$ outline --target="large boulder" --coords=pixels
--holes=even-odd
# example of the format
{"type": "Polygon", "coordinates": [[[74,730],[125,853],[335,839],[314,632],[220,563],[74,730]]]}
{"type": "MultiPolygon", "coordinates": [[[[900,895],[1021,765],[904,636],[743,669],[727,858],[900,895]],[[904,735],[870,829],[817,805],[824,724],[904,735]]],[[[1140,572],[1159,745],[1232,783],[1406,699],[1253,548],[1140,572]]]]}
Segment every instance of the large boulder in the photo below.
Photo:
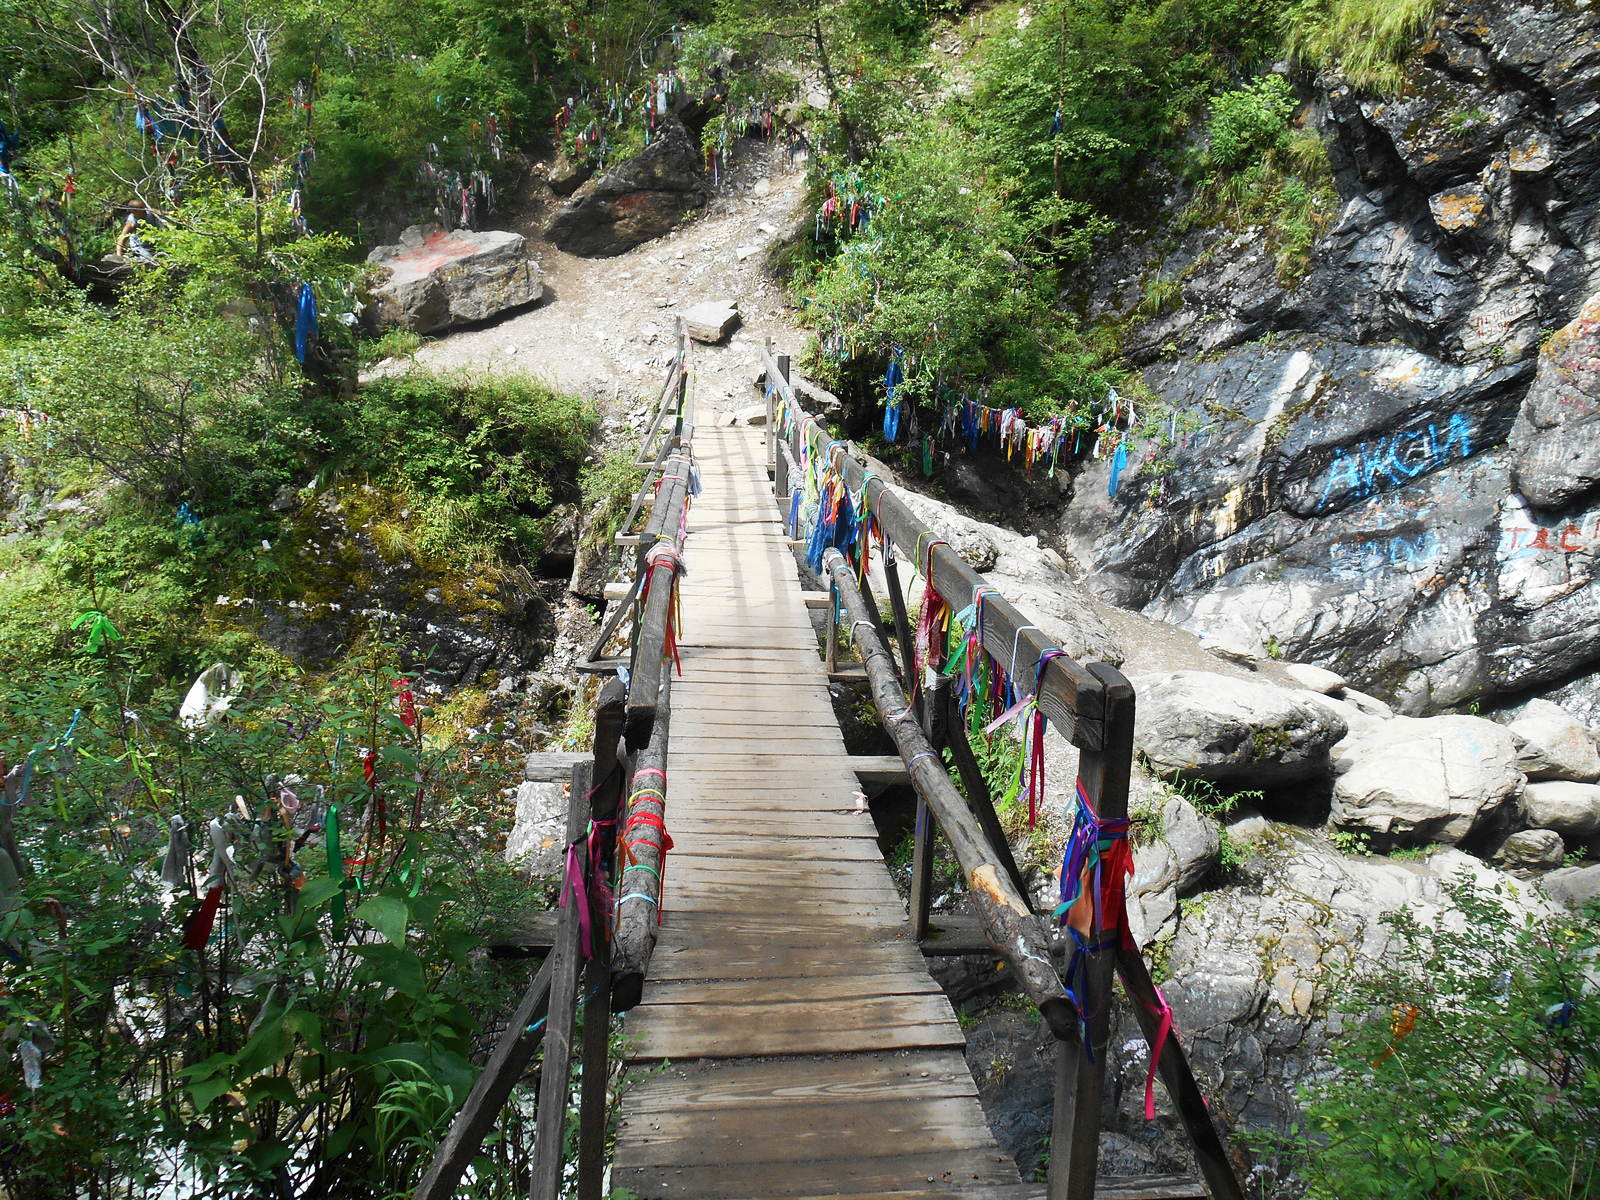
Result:
{"type": "Polygon", "coordinates": [[[1532,504],[1545,509],[1559,509],[1600,483],[1600,293],[1592,296],[1577,317],[1554,335],[1540,352],[1538,373],[1523,402],[1509,440],[1513,452],[1513,479],[1532,504]]]}
{"type": "Polygon", "coordinates": [[[581,186],[558,210],[547,227],[546,236],[564,251],[586,257],[610,257],[671,231],[690,211],[707,205],[712,193],[701,166],[701,157],[689,132],[677,121],[667,121],[656,140],[640,154],[581,186]]]}
{"type": "Polygon", "coordinates": [[[1600,901],[1600,863],[1586,866],[1567,868],[1553,871],[1540,880],[1539,887],[1548,896],[1559,903],[1574,907],[1600,901]]]}
{"type": "Polygon", "coordinates": [[[1202,671],[1179,671],[1156,675],[1138,675],[1133,680],[1139,696],[1134,741],[1158,771],[1187,777],[1225,781],[1246,786],[1273,785],[1311,778],[1330,771],[1330,749],[1347,735],[1347,725],[1330,706],[1312,700],[1307,693],[1262,682],[1202,671]]]}
{"type": "Polygon", "coordinates": [[[684,311],[683,318],[686,331],[693,340],[708,344],[717,344],[724,340],[741,320],[736,301],[728,299],[702,302],[684,311]]]}
{"type": "Polygon", "coordinates": [[[1527,829],[1510,834],[1492,854],[1492,861],[1509,869],[1538,870],[1560,866],[1565,853],[1565,845],[1560,835],[1548,829],[1527,829]]]}
{"type": "Polygon", "coordinates": [[[417,333],[429,333],[456,325],[482,321],[501,312],[538,301],[544,292],[539,267],[528,256],[524,236],[508,231],[442,231],[413,225],[403,232],[397,244],[376,247],[366,261],[388,269],[388,278],[372,293],[374,318],[380,325],[397,325],[417,333]]]}
{"type": "Polygon", "coordinates": [[[1559,706],[1544,700],[1529,701],[1508,727],[1526,742],[1519,753],[1519,765],[1530,780],[1568,780],[1580,782],[1592,782],[1600,778],[1600,754],[1588,729],[1559,706]]]}
{"type": "Polygon", "coordinates": [[[1581,842],[1600,832],[1600,785],[1567,781],[1529,782],[1524,792],[1521,803],[1523,819],[1533,828],[1552,831],[1581,842]]]}
{"type": "Polygon", "coordinates": [[[550,782],[522,782],[517,789],[515,823],[504,848],[504,858],[509,863],[519,865],[530,879],[558,873],[565,853],[565,836],[568,802],[562,793],[562,784],[550,782]]]}
{"type": "Polygon", "coordinates": [[[1164,797],[1154,796],[1146,815],[1159,832],[1134,850],[1135,871],[1126,888],[1131,931],[1142,946],[1158,938],[1177,914],[1178,897],[1197,886],[1217,862],[1221,846],[1219,828],[1180,796],[1168,794],[1164,797]]]}
{"type": "Polygon", "coordinates": [[[1395,843],[1460,842],[1504,805],[1515,800],[1524,787],[1524,778],[1517,765],[1517,741],[1508,729],[1493,722],[1469,716],[1445,716],[1425,719],[1399,718],[1359,728],[1335,749],[1336,777],[1329,820],[1345,830],[1371,833],[1395,843]]]}

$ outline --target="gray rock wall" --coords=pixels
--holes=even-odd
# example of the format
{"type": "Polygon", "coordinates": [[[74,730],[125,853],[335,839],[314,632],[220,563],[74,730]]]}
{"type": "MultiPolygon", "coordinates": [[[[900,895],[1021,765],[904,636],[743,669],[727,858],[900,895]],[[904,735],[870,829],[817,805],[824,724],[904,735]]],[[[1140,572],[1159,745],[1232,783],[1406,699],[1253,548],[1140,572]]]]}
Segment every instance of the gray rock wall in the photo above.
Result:
{"type": "Polygon", "coordinates": [[[1450,2],[1414,55],[1397,97],[1367,96],[1329,75],[1306,87],[1306,123],[1325,138],[1342,207],[1300,286],[1286,289],[1257,230],[1212,229],[1121,248],[1103,264],[1089,304],[1096,311],[1127,311],[1127,281],[1182,275],[1184,305],[1138,329],[1130,346],[1151,390],[1180,415],[1175,438],[1135,444],[1116,499],[1108,497],[1105,459],[1085,464],[1058,532],[1093,594],[1263,653],[1274,643],[1287,657],[1323,665],[1418,714],[1567,683],[1600,658],[1600,595],[1591,588],[1600,509],[1600,16],[1585,7],[1450,2]]]}

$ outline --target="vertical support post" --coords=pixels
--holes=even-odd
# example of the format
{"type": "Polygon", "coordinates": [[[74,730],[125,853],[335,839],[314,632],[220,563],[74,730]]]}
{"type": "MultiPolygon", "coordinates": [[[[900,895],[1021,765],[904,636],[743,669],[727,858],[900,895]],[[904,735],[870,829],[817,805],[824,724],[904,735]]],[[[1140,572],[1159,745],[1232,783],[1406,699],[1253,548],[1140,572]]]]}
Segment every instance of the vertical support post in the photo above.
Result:
{"type": "Polygon", "coordinates": [[[825,670],[832,676],[837,670],[838,612],[839,598],[837,585],[830,581],[829,592],[829,602],[827,612],[825,642],[825,670]]]}
{"type": "MultiPolygon", "coordinates": [[[[682,444],[682,435],[685,422],[685,402],[688,385],[688,371],[680,370],[677,383],[676,414],[672,442],[675,449],[682,444]]],[[[685,353],[687,343],[686,324],[680,316],[677,320],[677,332],[680,357],[685,353]]]]}
{"type": "Polygon", "coordinates": [[[788,466],[788,455],[781,448],[776,454],[774,476],[774,496],[785,524],[786,530],[789,536],[797,536],[797,531],[787,529],[788,516],[790,509],[791,493],[788,466]]]}
{"type": "MultiPolygon", "coordinates": [[[[1117,913],[1101,912],[1102,927],[1092,927],[1092,905],[1085,903],[1069,912],[1069,921],[1092,950],[1082,952],[1088,960],[1078,984],[1083,993],[1079,998],[1090,1015],[1085,1039],[1059,1043],[1047,1200],[1093,1200],[1097,1173],[1098,1143],[1110,1025],[1111,993],[1119,931],[1117,913]],[[1086,928],[1077,922],[1091,921],[1086,928]]],[[[1092,808],[1103,819],[1126,817],[1133,748],[1134,694],[1130,683],[1112,667],[1097,663],[1087,668],[1105,686],[1105,729],[1103,750],[1081,752],[1079,777],[1092,808]]]]}
{"type": "Polygon", "coordinates": [[[971,809],[1001,865],[1006,871],[1018,893],[1033,911],[1033,904],[995,809],[987,783],[969,743],[953,691],[947,687],[943,692],[946,709],[946,742],[951,751],[971,809]]]}
{"type": "MultiPolygon", "coordinates": [[[[578,1174],[578,1200],[604,1200],[603,1188],[606,1154],[607,1087],[609,1079],[609,1039],[611,1023],[611,957],[609,945],[597,946],[587,967],[585,981],[590,997],[584,1007],[578,1174]]],[[[609,931],[611,914],[596,903],[591,910],[591,927],[599,941],[608,941],[600,933],[609,931]]]]}
{"type": "Polygon", "coordinates": [[[902,682],[909,695],[915,688],[915,649],[910,628],[907,609],[892,546],[888,546],[883,557],[883,567],[889,590],[889,597],[895,628],[895,636],[899,647],[902,670],[902,682]]]}
{"type": "MultiPolygon", "coordinates": [[[[553,951],[557,961],[552,976],[546,1031],[544,1064],[541,1073],[530,1200],[557,1200],[560,1189],[576,1003],[581,964],[579,913],[577,906],[569,903],[560,913],[553,951]]],[[[593,762],[581,759],[573,768],[567,830],[568,844],[577,843],[577,869],[586,867],[582,843],[589,819],[588,796],[593,776],[593,762]]]]}
{"type": "MultiPolygon", "coordinates": [[[[909,907],[913,939],[920,943],[927,937],[930,917],[933,881],[933,861],[937,829],[930,806],[919,793],[916,811],[909,907]]],[[[923,722],[924,734],[935,751],[940,750],[944,732],[942,697],[950,681],[941,675],[927,688],[929,701],[924,710],[929,715],[923,722]]]]}
{"type": "MultiPolygon", "coordinates": [[[[611,915],[591,896],[590,926],[595,943],[585,971],[585,986],[590,997],[584,1007],[578,1163],[578,1200],[603,1200],[609,1038],[611,1010],[611,915]]],[[[593,780],[588,799],[592,818],[602,830],[614,828],[629,772],[626,762],[618,753],[626,716],[626,688],[614,677],[601,690],[595,718],[593,780]]],[[[615,838],[602,835],[595,840],[602,860],[594,865],[594,873],[614,883],[611,856],[615,838]]]]}

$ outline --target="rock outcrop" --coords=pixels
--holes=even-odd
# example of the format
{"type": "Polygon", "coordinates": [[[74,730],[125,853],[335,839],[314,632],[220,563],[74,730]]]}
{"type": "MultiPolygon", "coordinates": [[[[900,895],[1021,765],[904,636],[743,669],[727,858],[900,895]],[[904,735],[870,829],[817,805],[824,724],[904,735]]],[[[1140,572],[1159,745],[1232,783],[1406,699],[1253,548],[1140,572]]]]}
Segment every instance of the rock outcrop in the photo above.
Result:
{"type": "Polygon", "coordinates": [[[564,251],[586,257],[610,257],[669,232],[693,211],[706,206],[712,193],[700,165],[700,155],[689,132],[676,120],[668,120],[653,143],[634,158],[585,183],[552,217],[545,235],[564,251]]]}
{"type": "Polygon", "coordinates": [[[1513,6],[1479,0],[1446,0],[1393,97],[1362,94],[1332,75],[1308,87],[1304,125],[1324,138],[1341,207],[1299,282],[1282,276],[1273,252],[1245,231],[1207,229],[1110,248],[1085,303],[1091,312],[1129,314],[1149,279],[1182,279],[1183,305],[1135,329],[1131,346],[1149,388],[1177,413],[1165,436],[1134,444],[1116,498],[1108,497],[1105,458],[1083,465],[1059,533],[1093,595],[1261,652],[1272,642],[1291,658],[1325,667],[1419,715],[1490,696],[1516,696],[1559,685],[1583,664],[1600,662],[1600,596],[1592,570],[1600,535],[1600,154],[1600,12],[1574,6],[1513,6]]]}
{"type": "Polygon", "coordinates": [[[1132,679],[1138,696],[1135,743],[1157,770],[1179,776],[1229,782],[1244,788],[1274,785],[1316,777],[1330,772],[1329,750],[1347,734],[1347,724],[1327,705],[1310,700],[1305,692],[1209,672],[1178,671],[1160,675],[1137,675],[1132,679]]]}
{"type": "Polygon", "coordinates": [[[395,325],[419,333],[430,333],[456,325],[473,323],[539,300],[543,294],[540,269],[529,257],[523,235],[502,231],[442,231],[413,225],[402,233],[398,244],[379,246],[368,255],[368,262],[387,269],[389,277],[372,292],[373,319],[380,325],[395,325]]]}
{"type": "Polygon", "coordinates": [[[1525,784],[1517,763],[1517,746],[1511,731],[1491,721],[1465,716],[1445,716],[1425,719],[1398,718],[1359,729],[1335,749],[1337,777],[1334,785],[1330,821],[1345,829],[1365,832],[1396,843],[1461,842],[1505,804],[1515,801],[1525,784]]]}
{"type": "Polygon", "coordinates": [[[1541,351],[1539,373],[1525,399],[1510,437],[1513,482],[1536,508],[1559,509],[1600,484],[1600,296],[1593,296],[1576,319],[1553,336],[1541,351]]]}

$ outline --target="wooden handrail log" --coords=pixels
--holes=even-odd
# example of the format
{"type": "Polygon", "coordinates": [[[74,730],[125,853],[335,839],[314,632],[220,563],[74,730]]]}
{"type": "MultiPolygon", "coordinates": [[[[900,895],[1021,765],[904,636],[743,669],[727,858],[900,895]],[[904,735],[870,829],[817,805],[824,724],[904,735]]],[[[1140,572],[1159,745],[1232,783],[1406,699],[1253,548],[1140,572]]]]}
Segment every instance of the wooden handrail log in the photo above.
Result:
{"type": "Polygon", "coordinates": [[[663,830],[652,821],[628,829],[627,820],[635,814],[647,814],[665,823],[666,770],[670,727],[670,673],[664,673],[661,679],[649,744],[637,752],[627,808],[622,818],[629,849],[622,855],[622,870],[615,889],[618,899],[612,957],[612,1008],[618,1012],[630,1010],[639,1003],[657,937],[659,909],[662,897],[663,830]]]}
{"type": "Polygon", "coordinates": [[[1077,1038],[1077,1015],[1052,962],[1045,928],[1015,889],[940,759],[918,726],[896,678],[893,661],[861,597],[852,569],[840,551],[832,548],[824,553],[824,570],[838,588],[851,622],[850,633],[866,666],[875,704],[905,763],[913,785],[936,816],[956,854],[986,935],[997,953],[1006,960],[1023,989],[1058,1039],[1073,1040],[1077,1038]]]}
{"type": "MultiPolygon", "coordinates": [[[[666,640],[674,584],[681,567],[676,554],[659,557],[646,571],[643,561],[638,578],[649,578],[649,587],[640,621],[639,634],[633,661],[625,735],[629,751],[636,751],[651,741],[651,729],[667,653],[666,640]]],[[[691,461],[689,455],[682,452],[670,459],[662,476],[658,495],[641,544],[642,558],[656,544],[669,542],[677,549],[678,531],[689,492],[691,461]]]]}
{"type": "Polygon", "coordinates": [[[656,412],[649,430],[640,442],[640,456],[647,452],[647,447],[660,429],[666,414],[676,409],[677,401],[674,386],[678,381],[685,362],[687,343],[686,332],[680,317],[678,324],[676,353],[658,397],[656,412]]]}
{"type": "MultiPolygon", "coordinates": [[[[804,449],[814,454],[836,454],[847,486],[853,491],[865,490],[865,502],[890,540],[902,552],[917,555],[916,567],[927,575],[927,583],[957,611],[968,607],[987,583],[984,577],[967,565],[951,547],[941,541],[887,485],[818,422],[799,407],[791,387],[779,377],[769,354],[761,349],[769,380],[779,379],[778,390],[795,422],[788,439],[798,462],[804,449]]],[[[1100,749],[1104,738],[1104,689],[1097,677],[1068,654],[1048,660],[1038,690],[1038,707],[1072,743],[1084,749],[1100,749]]],[[[984,650],[1012,676],[1018,696],[1033,694],[1039,658],[1054,648],[1046,634],[1001,595],[992,592],[985,598],[980,636],[984,650]]]]}

